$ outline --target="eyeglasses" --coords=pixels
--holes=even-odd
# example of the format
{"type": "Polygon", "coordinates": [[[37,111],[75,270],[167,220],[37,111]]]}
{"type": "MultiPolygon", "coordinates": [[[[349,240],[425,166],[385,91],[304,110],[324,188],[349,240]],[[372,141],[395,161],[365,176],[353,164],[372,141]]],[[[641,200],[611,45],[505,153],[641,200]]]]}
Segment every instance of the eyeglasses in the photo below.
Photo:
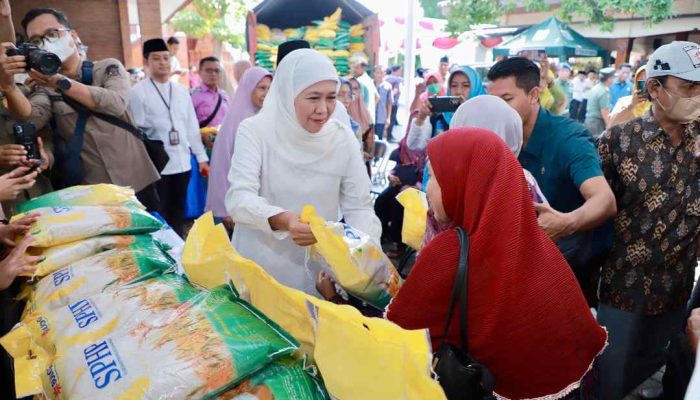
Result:
{"type": "Polygon", "coordinates": [[[208,73],[217,73],[217,74],[221,72],[222,71],[218,68],[205,68],[203,71],[203,72],[208,73]]]}
{"type": "Polygon", "coordinates": [[[44,45],[44,43],[54,43],[58,41],[62,37],[61,32],[70,32],[72,29],[49,29],[44,35],[40,36],[34,36],[29,38],[28,42],[35,46],[40,47],[44,45]]]}

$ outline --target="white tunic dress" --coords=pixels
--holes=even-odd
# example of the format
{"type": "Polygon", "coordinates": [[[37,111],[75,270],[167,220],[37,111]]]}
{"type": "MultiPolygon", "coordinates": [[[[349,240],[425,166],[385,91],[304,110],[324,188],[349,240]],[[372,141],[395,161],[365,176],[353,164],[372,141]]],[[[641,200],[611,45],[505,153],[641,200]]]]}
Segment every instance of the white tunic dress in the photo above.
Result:
{"type": "Polygon", "coordinates": [[[342,217],[350,225],[370,235],[378,242],[381,234],[381,225],[373,210],[368,176],[357,147],[356,139],[344,125],[332,120],[328,123],[333,128],[321,130],[314,139],[326,142],[324,154],[312,161],[298,159],[287,153],[273,130],[257,131],[255,121],[263,116],[259,115],[243,122],[238,131],[230,175],[231,187],[226,197],[226,208],[236,224],[232,240],[234,247],[245,257],[253,260],[284,285],[302,290],[316,296],[315,280],[319,267],[313,262],[306,263],[306,249],[295,245],[286,232],[272,232],[268,218],[286,211],[300,214],[305,204],[313,205],[320,216],[329,221],[336,221],[342,217]]]}

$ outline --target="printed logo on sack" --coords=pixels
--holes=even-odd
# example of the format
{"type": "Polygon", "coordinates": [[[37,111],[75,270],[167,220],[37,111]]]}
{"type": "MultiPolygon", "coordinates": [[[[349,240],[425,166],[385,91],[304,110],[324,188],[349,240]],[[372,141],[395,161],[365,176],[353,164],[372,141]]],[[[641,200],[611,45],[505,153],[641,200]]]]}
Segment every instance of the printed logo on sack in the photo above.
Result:
{"type": "Polygon", "coordinates": [[[52,274],[52,275],[54,286],[58,286],[72,279],[72,272],[71,272],[70,268],[65,268],[63,269],[58,271],[52,274]]]}
{"type": "Polygon", "coordinates": [[[68,306],[77,324],[82,329],[88,326],[92,323],[100,319],[100,314],[94,305],[89,299],[84,299],[68,306]]]}
{"type": "Polygon", "coordinates": [[[42,336],[44,336],[48,334],[49,328],[48,321],[43,317],[39,317],[38,319],[37,317],[37,322],[41,330],[42,334],[42,336]]]}
{"type": "Polygon", "coordinates": [[[119,356],[115,349],[111,340],[105,340],[88,346],[83,351],[87,366],[89,370],[95,385],[98,389],[103,389],[108,386],[111,382],[115,382],[119,380],[126,374],[123,366],[119,360],[119,356]]]}
{"type": "Polygon", "coordinates": [[[62,387],[58,381],[57,375],[55,369],[53,365],[51,365],[46,371],[46,373],[49,379],[53,392],[54,396],[58,397],[62,392],[62,387]]]}
{"type": "Polygon", "coordinates": [[[346,224],[343,224],[345,237],[346,237],[353,240],[359,240],[362,238],[361,237],[357,230],[346,224]]]}

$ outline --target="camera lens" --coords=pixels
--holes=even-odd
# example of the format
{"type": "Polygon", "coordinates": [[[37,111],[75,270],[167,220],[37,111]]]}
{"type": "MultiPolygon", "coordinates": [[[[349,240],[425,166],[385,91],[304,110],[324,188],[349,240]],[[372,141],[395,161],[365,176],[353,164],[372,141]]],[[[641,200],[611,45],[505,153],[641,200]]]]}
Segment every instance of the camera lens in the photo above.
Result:
{"type": "Polygon", "coordinates": [[[52,53],[47,52],[43,52],[43,54],[37,56],[34,61],[32,67],[37,70],[43,74],[48,75],[52,75],[56,74],[60,70],[62,63],[59,57],[52,53]]]}

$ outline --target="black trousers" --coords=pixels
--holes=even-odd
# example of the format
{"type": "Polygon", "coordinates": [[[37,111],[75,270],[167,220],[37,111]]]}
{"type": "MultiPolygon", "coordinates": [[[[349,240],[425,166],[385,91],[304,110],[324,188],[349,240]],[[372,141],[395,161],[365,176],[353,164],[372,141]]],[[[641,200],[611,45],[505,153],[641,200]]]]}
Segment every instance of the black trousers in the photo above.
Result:
{"type": "Polygon", "coordinates": [[[575,100],[571,100],[569,108],[569,117],[580,122],[584,122],[587,106],[587,100],[584,99],[583,101],[575,100]]]}
{"type": "Polygon", "coordinates": [[[184,232],[184,215],[188,185],[190,178],[190,171],[171,175],[162,175],[161,180],[156,183],[156,187],[160,201],[158,211],[178,235],[182,236],[184,232]]]}
{"type": "Polygon", "coordinates": [[[398,104],[394,103],[392,106],[390,120],[390,124],[387,132],[386,139],[391,142],[393,136],[392,135],[393,130],[396,125],[398,125],[397,116],[398,108],[398,104]]]}
{"type": "Polygon", "coordinates": [[[149,212],[154,211],[159,212],[160,202],[158,194],[156,187],[157,182],[150,185],[138,192],[136,194],[137,199],[144,205],[149,212]]]}
{"type": "Polygon", "coordinates": [[[395,199],[401,190],[401,186],[390,186],[379,195],[375,201],[375,212],[382,224],[382,242],[402,243],[401,233],[403,224],[403,206],[395,199]]]}

